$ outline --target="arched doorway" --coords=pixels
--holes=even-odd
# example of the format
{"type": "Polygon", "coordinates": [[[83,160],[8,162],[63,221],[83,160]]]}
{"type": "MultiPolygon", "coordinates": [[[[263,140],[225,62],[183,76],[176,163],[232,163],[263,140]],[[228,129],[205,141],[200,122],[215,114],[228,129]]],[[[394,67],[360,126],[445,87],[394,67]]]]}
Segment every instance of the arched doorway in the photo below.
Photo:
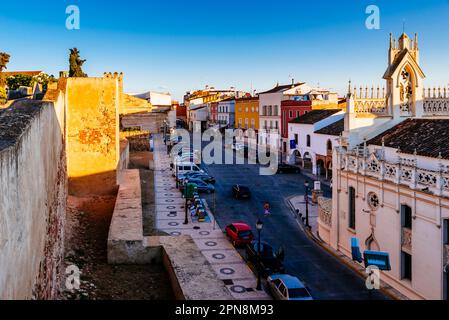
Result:
{"type": "Polygon", "coordinates": [[[303,167],[306,169],[312,169],[313,165],[312,161],[312,157],[310,153],[309,152],[305,152],[303,156],[303,167]]]}
{"type": "Polygon", "coordinates": [[[294,150],[292,155],[293,155],[295,165],[302,165],[302,158],[300,152],[298,150],[294,150]]]}
{"type": "Polygon", "coordinates": [[[333,161],[329,160],[326,165],[326,179],[331,179],[332,177],[332,162],[333,161]]]}
{"type": "Polygon", "coordinates": [[[324,161],[322,159],[318,159],[316,162],[317,170],[317,175],[320,176],[326,176],[326,169],[324,161]]]}

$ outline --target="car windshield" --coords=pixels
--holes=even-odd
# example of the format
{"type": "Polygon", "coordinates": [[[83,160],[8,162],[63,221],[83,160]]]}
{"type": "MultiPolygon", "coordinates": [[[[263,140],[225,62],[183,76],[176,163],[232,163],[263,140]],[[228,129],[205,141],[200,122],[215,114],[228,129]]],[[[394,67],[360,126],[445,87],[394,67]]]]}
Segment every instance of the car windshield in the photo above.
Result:
{"type": "Polygon", "coordinates": [[[311,296],[305,288],[291,288],[293,289],[288,289],[289,297],[290,298],[307,298],[311,296]]]}
{"type": "Polygon", "coordinates": [[[252,233],[250,230],[246,230],[248,231],[240,231],[239,233],[239,237],[242,238],[247,238],[251,237],[252,233]]]}

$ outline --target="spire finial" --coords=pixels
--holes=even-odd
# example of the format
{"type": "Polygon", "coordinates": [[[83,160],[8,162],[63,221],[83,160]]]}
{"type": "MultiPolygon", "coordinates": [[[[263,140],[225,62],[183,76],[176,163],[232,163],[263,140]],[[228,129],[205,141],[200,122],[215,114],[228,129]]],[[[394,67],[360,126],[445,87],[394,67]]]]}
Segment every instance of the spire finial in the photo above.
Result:
{"type": "Polygon", "coordinates": [[[351,89],[352,85],[350,84],[352,84],[351,79],[349,79],[348,88],[348,94],[351,94],[351,89]]]}

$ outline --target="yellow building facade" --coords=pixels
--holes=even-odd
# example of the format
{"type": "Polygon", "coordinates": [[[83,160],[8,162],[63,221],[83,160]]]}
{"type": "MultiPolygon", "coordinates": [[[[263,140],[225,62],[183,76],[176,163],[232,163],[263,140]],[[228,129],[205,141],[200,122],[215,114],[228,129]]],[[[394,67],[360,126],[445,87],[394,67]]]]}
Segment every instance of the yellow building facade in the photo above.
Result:
{"type": "Polygon", "coordinates": [[[259,129],[259,97],[250,97],[248,98],[242,98],[236,99],[235,104],[235,128],[247,129],[251,128],[255,130],[259,129]]]}

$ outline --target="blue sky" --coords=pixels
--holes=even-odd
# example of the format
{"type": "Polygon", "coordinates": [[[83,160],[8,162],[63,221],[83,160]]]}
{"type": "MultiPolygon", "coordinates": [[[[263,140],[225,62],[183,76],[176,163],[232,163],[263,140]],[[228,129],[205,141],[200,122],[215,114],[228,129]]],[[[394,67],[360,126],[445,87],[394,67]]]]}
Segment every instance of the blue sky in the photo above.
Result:
{"type": "Polygon", "coordinates": [[[256,89],[260,91],[271,88],[276,82],[287,83],[294,79],[344,92],[350,78],[354,84],[383,85],[382,76],[387,64],[388,33],[393,32],[398,38],[405,22],[405,31],[411,35],[418,31],[420,37],[421,65],[427,77],[426,85],[449,84],[449,0],[371,0],[308,1],[296,0],[273,1],[259,0],[193,1],[93,0],[49,0],[31,1],[25,0],[20,2],[10,1],[2,3],[0,14],[0,51],[6,51],[12,55],[8,70],[39,69],[54,75],[68,68],[68,49],[74,47],[79,49],[83,58],[88,59],[83,70],[91,76],[100,76],[105,71],[122,71],[125,75],[125,91],[140,92],[149,90],[170,91],[179,100],[185,91],[203,87],[207,85],[223,88],[234,86],[242,90],[256,89]],[[72,3],[78,5],[81,11],[81,30],[68,31],[65,27],[65,8],[72,3]],[[373,3],[380,8],[381,30],[367,30],[365,8],[373,3]]]}

